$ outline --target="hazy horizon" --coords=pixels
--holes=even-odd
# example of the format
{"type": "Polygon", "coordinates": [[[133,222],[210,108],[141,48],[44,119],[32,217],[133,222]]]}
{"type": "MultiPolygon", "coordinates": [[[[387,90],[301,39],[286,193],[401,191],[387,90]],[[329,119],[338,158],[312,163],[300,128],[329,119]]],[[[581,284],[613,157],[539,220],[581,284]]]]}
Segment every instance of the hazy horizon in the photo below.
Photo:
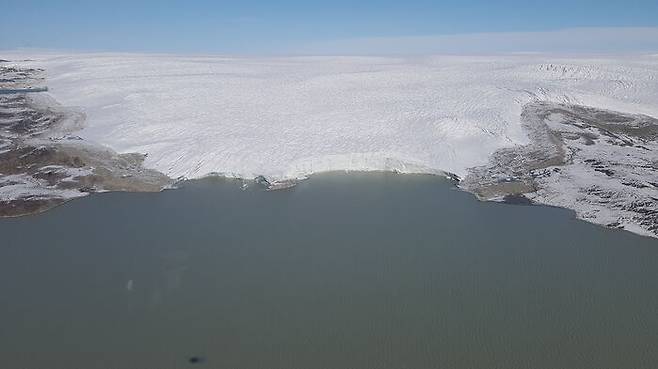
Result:
{"type": "Polygon", "coordinates": [[[199,1],[194,2],[118,1],[102,4],[70,0],[57,2],[39,1],[7,2],[0,13],[0,50],[30,49],[37,50],[195,54],[278,55],[453,54],[530,52],[587,53],[658,53],[658,2],[638,1],[633,6],[613,1],[576,1],[556,0],[538,10],[522,1],[512,0],[492,3],[482,0],[432,2],[421,0],[413,0],[402,3],[368,0],[355,4],[340,0],[329,3],[311,3],[289,0],[274,4],[261,0],[238,3],[199,1]]]}

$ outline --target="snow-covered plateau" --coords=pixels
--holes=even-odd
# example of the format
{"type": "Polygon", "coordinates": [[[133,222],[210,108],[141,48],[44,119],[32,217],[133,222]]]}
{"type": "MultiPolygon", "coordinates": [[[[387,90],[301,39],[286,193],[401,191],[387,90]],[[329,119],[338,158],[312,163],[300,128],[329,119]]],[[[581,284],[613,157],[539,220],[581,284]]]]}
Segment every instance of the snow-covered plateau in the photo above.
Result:
{"type": "MultiPolygon", "coordinates": [[[[527,107],[539,103],[593,108],[639,116],[658,117],[658,56],[561,57],[541,55],[399,57],[243,57],[117,54],[72,54],[3,52],[4,65],[45,70],[48,93],[60,104],[85,114],[87,120],[75,135],[118,152],[147,154],[143,165],[173,178],[198,178],[213,174],[250,179],[261,176],[271,183],[300,179],[317,172],[339,170],[385,170],[406,173],[447,173],[464,179],[476,168],[486,167],[500,150],[530,145],[532,135],[522,116],[527,107]]],[[[615,210],[604,205],[605,221],[591,214],[598,210],[567,198],[577,198],[588,177],[571,175],[555,183],[545,180],[544,193],[533,187],[530,198],[538,202],[573,208],[579,216],[598,223],[624,225],[635,232],[642,225],[628,217],[618,223],[615,210]],[[546,189],[566,189],[559,197],[548,194],[546,189]]],[[[632,179],[639,182],[646,175],[642,199],[658,199],[654,166],[658,156],[645,152],[636,159],[650,167],[632,179]]],[[[644,135],[641,147],[652,149],[651,137],[644,135]]],[[[634,155],[629,150],[614,151],[610,154],[634,155]]],[[[657,235],[645,226],[640,233],[657,235]]],[[[574,144],[559,150],[580,150],[574,144]]],[[[570,165],[570,153],[560,165],[570,165]]],[[[537,178],[532,185],[542,185],[537,178]]]]}

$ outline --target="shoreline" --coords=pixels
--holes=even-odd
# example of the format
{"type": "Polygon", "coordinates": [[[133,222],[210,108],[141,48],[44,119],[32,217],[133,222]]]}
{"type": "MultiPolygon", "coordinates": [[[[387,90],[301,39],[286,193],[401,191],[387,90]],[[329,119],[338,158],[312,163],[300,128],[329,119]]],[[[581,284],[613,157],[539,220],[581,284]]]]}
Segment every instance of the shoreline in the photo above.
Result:
{"type": "MultiPolygon", "coordinates": [[[[84,125],[86,117],[84,113],[62,106],[51,96],[40,91],[45,91],[43,69],[0,68],[0,76],[9,81],[9,87],[20,90],[31,90],[26,92],[0,94],[0,192],[0,217],[14,217],[44,212],[75,198],[83,197],[95,192],[116,191],[130,191],[157,192],[171,184],[172,180],[161,173],[143,167],[144,155],[131,153],[120,154],[108,148],[86,141],[75,135],[84,125]]],[[[4,85],[0,85],[0,91],[7,90],[4,85]]]]}
{"type": "MultiPolygon", "coordinates": [[[[598,224],[581,218],[574,209],[565,207],[530,201],[525,197],[507,196],[492,200],[484,200],[478,197],[475,193],[465,190],[459,186],[459,182],[445,176],[427,173],[415,173],[411,174],[377,170],[375,171],[333,171],[314,173],[307,178],[296,182],[292,187],[269,189],[262,184],[252,179],[246,179],[216,175],[211,175],[193,179],[187,179],[176,182],[172,185],[164,188],[159,191],[127,191],[117,190],[97,192],[88,194],[94,197],[98,195],[108,195],[114,193],[124,193],[128,194],[149,193],[157,194],[167,191],[178,191],[188,185],[206,182],[213,186],[218,185],[212,181],[227,182],[237,189],[248,190],[252,188],[265,192],[279,192],[294,191],[296,187],[304,182],[321,180],[326,176],[380,176],[421,177],[431,177],[439,181],[445,182],[449,189],[458,191],[468,195],[479,202],[484,203],[498,204],[508,206],[528,206],[540,208],[566,210],[571,221],[583,222],[604,229],[616,232],[627,232],[645,238],[654,239],[658,238],[649,234],[616,227],[608,227],[602,224],[598,224]]],[[[13,216],[0,216],[0,223],[4,219],[10,220],[40,215],[54,209],[68,204],[76,200],[84,200],[87,196],[65,200],[45,209],[35,212],[13,216]]]]}
{"type": "MultiPolygon", "coordinates": [[[[389,157],[379,158],[375,152],[303,160],[290,165],[303,175],[277,178],[260,175],[248,178],[214,172],[195,178],[171,178],[159,171],[143,167],[146,155],[134,153],[120,154],[108,148],[81,139],[74,134],[83,128],[86,117],[83,113],[59,105],[50,94],[22,93],[0,95],[0,123],[6,128],[0,142],[0,217],[15,217],[41,213],[71,200],[97,192],[160,192],[184,181],[216,177],[231,178],[259,185],[269,191],[285,190],[316,174],[332,172],[384,172],[441,176],[453,182],[456,188],[470,193],[480,200],[501,202],[518,205],[545,205],[571,209],[579,219],[610,228],[622,228],[646,236],[658,238],[658,195],[650,195],[658,186],[658,161],[651,165],[651,154],[658,151],[658,120],[649,116],[608,111],[587,107],[538,101],[524,106],[521,117],[523,128],[527,133],[531,143],[501,149],[494,152],[486,166],[470,168],[464,179],[452,173],[389,157]],[[628,170],[629,162],[649,162],[641,169],[628,170]],[[361,169],[345,169],[340,166],[350,165],[361,169]],[[363,169],[366,164],[372,165],[373,170],[363,169]],[[607,160],[598,160],[607,155],[607,160]]],[[[17,76],[11,86],[24,89],[45,89],[43,70],[30,69],[26,72],[11,66],[9,76],[17,76]]]]}

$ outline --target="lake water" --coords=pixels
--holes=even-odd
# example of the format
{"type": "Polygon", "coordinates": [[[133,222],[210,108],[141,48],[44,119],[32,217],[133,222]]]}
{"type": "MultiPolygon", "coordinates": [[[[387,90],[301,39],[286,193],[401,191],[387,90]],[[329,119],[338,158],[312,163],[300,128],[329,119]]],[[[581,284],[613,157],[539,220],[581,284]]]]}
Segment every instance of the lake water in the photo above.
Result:
{"type": "Polygon", "coordinates": [[[438,177],[373,173],[318,175],[290,190],[271,192],[252,186],[243,191],[238,181],[211,179],[186,183],[181,189],[162,193],[108,193],[77,200],[41,215],[0,221],[0,368],[261,368],[265,369],[472,368],[597,368],[656,368],[658,361],[658,240],[603,228],[575,220],[572,212],[553,208],[482,203],[438,177]]]}
{"type": "Polygon", "coordinates": [[[27,88],[5,89],[0,89],[0,95],[7,94],[12,94],[29,93],[44,92],[48,91],[47,87],[37,87],[35,88],[27,88]]]}

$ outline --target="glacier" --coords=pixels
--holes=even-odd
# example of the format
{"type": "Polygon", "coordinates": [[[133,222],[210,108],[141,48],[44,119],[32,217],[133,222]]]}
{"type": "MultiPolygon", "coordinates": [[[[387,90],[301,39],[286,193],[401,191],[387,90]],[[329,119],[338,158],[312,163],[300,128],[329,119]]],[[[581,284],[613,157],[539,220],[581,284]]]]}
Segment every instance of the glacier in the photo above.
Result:
{"type": "Polygon", "coordinates": [[[86,126],[78,134],[85,139],[103,144],[119,152],[136,152],[148,154],[144,165],[173,177],[198,178],[213,173],[244,178],[291,179],[327,170],[394,170],[402,172],[431,172],[444,171],[464,176],[468,168],[483,164],[496,149],[529,142],[520,122],[520,115],[524,104],[539,100],[582,105],[658,116],[658,58],[549,59],[544,56],[386,58],[382,57],[304,57],[238,58],[198,56],[112,54],[84,54],[64,55],[26,55],[35,60],[27,63],[47,70],[49,92],[62,105],[80,107],[87,116],[86,126]]]}
{"type": "Polygon", "coordinates": [[[535,54],[480,56],[346,57],[233,57],[206,55],[20,52],[3,53],[20,66],[46,70],[48,93],[62,105],[74,107],[86,115],[85,125],[76,134],[87,141],[101,144],[119,153],[145,153],[144,166],[173,178],[192,179],[213,175],[250,179],[262,177],[273,183],[303,178],[323,171],[394,171],[404,173],[450,174],[464,179],[472,168],[486,166],[494,152],[531,143],[520,117],[526,105],[540,102],[573,105],[658,117],[658,55],[551,56],[535,54]]]}

